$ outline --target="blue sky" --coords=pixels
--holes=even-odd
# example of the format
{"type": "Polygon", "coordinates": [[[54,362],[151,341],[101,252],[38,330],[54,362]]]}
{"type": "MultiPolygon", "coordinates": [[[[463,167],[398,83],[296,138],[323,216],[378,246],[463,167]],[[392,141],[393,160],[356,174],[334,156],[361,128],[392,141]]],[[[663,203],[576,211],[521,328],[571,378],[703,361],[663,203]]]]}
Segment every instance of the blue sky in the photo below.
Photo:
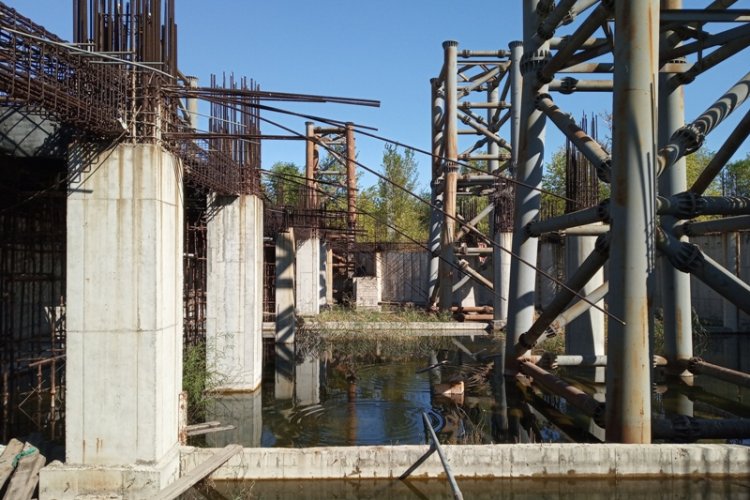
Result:
{"type": "MultiPolygon", "coordinates": [[[[430,101],[429,79],[437,75],[442,63],[442,41],[449,39],[459,40],[461,48],[483,50],[507,48],[508,42],[521,38],[521,0],[487,0],[479,2],[464,2],[444,0],[390,0],[370,1],[314,0],[177,0],[177,20],[179,31],[179,65],[183,73],[197,76],[207,85],[211,73],[229,72],[255,79],[266,90],[377,99],[382,102],[380,109],[326,104],[268,103],[296,111],[377,127],[379,134],[429,150],[430,136],[430,101]]],[[[692,120],[750,69],[750,50],[746,50],[733,59],[719,66],[686,88],[686,120],[692,120]]],[[[72,31],[72,2],[68,0],[5,0],[9,5],[63,38],[70,39],[72,31]]],[[[600,113],[610,108],[611,94],[586,94],[579,96],[553,96],[561,108],[579,117],[582,111],[600,113]]],[[[304,165],[304,143],[296,141],[267,142],[263,144],[263,166],[268,169],[275,161],[289,161],[304,165]]],[[[357,140],[359,161],[375,169],[379,169],[383,148],[383,142],[359,136],[357,140]]],[[[748,102],[707,139],[708,149],[716,149],[748,108],[748,102]]],[[[417,153],[420,187],[425,188],[429,182],[430,159],[417,153]]],[[[265,113],[268,118],[280,121],[300,132],[304,132],[304,119],[291,119],[265,113]]],[[[550,152],[563,145],[562,135],[548,126],[550,152]]],[[[685,0],[685,7],[702,7],[710,2],[685,0]]],[[[734,159],[743,158],[750,150],[750,144],[745,143],[734,159]]],[[[276,134],[284,132],[264,124],[263,132],[276,134]]],[[[740,0],[736,8],[750,8],[750,1],[740,0]]],[[[374,182],[372,175],[365,175],[362,180],[365,185],[374,182]]]]}

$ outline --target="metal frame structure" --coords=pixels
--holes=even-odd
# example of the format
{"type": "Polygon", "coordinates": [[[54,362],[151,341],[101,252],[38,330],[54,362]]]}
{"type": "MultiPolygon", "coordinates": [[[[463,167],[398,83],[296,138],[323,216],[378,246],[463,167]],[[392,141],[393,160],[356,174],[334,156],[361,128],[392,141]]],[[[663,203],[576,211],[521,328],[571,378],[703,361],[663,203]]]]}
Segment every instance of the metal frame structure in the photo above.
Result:
{"type": "MultiPolygon", "coordinates": [[[[661,275],[667,367],[673,373],[685,376],[706,366],[693,361],[689,275],[694,275],[740,309],[750,313],[750,286],[685,240],[685,235],[709,230],[728,231],[747,229],[746,199],[704,196],[705,190],[750,132],[750,113],[742,119],[692,186],[686,184],[685,157],[700,149],[706,136],[747,99],[750,75],[744,75],[696,119],[684,124],[683,88],[706,71],[750,45],[750,29],[746,10],[731,10],[734,1],[713,2],[705,9],[682,9],[681,0],[615,2],[611,0],[564,0],[557,2],[526,0],[523,6],[524,41],[511,43],[510,68],[516,60],[521,74],[520,93],[512,93],[511,108],[518,109],[517,133],[512,132],[515,208],[507,322],[505,367],[507,375],[535,372],[528,365],[529,351],[541,340],[582,313],[598,305],[606,296],[608,329],[606,420],[607,441],[639,443],[651,442],[651,334],[654,325],[651,304],[657,270],[661,275]],[[554,127],[576,148],[572,154],[592,164],[600,180],[612,186],[609,200],[572,200],[581,203],[576,210],[541,220],[540,197],[546,134],[554,127]],[[588,258],[560,286],[560,291],[537,317],[534,308],[537,238],[551,232],[602,236],[588,258]],[[612,153],[556,105],[554,93],[612,92],[612,153]],[[606,264],[610,279],[586,294],[582,290],[606,264]],[[695,217],[712,214],[733,216],[719,221],[691,222],[695,217]],[[570,31],[566,36],[555,36],[559,29],[570,31]]],[[[442,77],[433,81],[433,203],[443,215],[441,242],[436,240],[439,217],[434,216],[431,237],[433,264],[441,254],[440,283],[452,282],[448,264],[454,261],[455,224],[463,225],[455,212],[456,161],[458,85],[457,43],[445,42],[442,77]]],[[[450,289],[440,286],[443,307],[451,301],[450,289]]],[[[496,275],[493,286],[503,286],[496,275]]]]}

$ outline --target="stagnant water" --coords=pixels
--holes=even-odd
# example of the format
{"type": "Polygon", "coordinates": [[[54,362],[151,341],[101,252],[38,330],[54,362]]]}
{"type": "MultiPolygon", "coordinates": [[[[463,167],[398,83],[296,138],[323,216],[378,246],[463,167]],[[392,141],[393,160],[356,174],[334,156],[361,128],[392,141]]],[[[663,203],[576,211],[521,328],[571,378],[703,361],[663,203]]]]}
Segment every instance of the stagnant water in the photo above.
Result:
{"type": "MultiPolygon", "coordinates": [[[[468,499],[496,499],[533,500],[540,499],[595,500],[624,499],[715,500],[750,498],[750,482],[742,479],[710,480],[703,478],[681,479],[630,479],[626,480],[604,479],[525,479],[499,479],[487,480],[465,479],[459,480],[462,495],[468,499]]],[[[447,480],[430,480],[412,480],[405,482],[394,480],[355,480],[273,481],[218,482],[184,494],[183,499],[227,499],[254,498],[287,500],[299,498],[312,499],[353,498],[404,499],[453,499],[447,480]]]]}
{"type": "MultiPolygon", "coordinates": [[[[406,344],[383,353],[379,345],[368,351],[364,346],[331,345],[302,354],[284,346],[268,346],[265,373],[261,391],[251,394],[221,396],[211,401],[205,418],[234,425],[235,429],[194,438],[191,444],[216,447],[235,442],[248,447],[295,447],[426,443],[426,431],[420,414],[426,412],[442,443],[474,444],[533,442],[596,442],[604,439],[604,431],[584,415],[572,408],[561,398],[544,393],[534,386],[506,380],[493,369],[494,362],[503,362],[491,353],[503,350],[496,340],[461,338],[457,343],[444,339],[433,344],[406,344]],[[463,394],[441,394],[458,383],[463,383],[463,394]],[[432,370],[424,369],[436,364],[440,367],[432,370]]],[[[700,418],[738,417],[750,419],[750,391],[709,377],[697,377],[690,383],[667,379],[656,373],[653,394],[653,412],[660,417],[688,414],[700,418]]],[[[703,352],[704,359],[731,368],[748,371],[750,343],[745,336],[716,334],[703,352]]],[[[587,392],[604,396],[603,369],[568,369],[557,372],[587,392]]]]}

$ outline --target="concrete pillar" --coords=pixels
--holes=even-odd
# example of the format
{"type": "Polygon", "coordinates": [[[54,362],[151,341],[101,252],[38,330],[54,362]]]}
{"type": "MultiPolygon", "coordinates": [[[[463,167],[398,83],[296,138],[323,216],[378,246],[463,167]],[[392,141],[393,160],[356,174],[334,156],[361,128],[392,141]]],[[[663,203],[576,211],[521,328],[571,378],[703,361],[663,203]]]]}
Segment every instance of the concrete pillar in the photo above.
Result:
{"type": "Polygon", "coordinates": [[[277,235],[276,246],[276,285],[275,296],[276,318],[276,343],[294,343],[295,329],[295,242],[293,230],[291,228],[281,232],[277,235]]]}
{"type": "Polygon", "coordinates": [[[275,364],[274,398],[278,400],[292,400],[294,396],[295,358],[294,345],[286,343],[277,343],[275,347],[275,364]]]}
{"type": "MultiPolygon", "coordinates": [[[[569,323],[566,328],[565,345],[565,352],[569,354],[598,356],[605,355],[605,337],[604,333],[605,325],[604,313],[600,309],[590,308],[589,310],[569,323]]],[[[566,261],[565,267],[568,277],[577,270],[584,261],[595,249],[597,237],[587,236],[567,236],[565,242],[566,261]]],[[[587,296],[604,283],[604,268],[597,272],[580,291],[582,295],[587,296]]],[[[604,367],[592,368],[595,382],[600,383],[604,382],[604,367]]],[[[603,307],[603,300],[596,304],[603,307]]]]}
{"type": "Polygon", "coordinates": [[[320,265],[321,261],[320,252],[321,249],[319,237],[312,236],[300,241],[296,250],[296,260],[295,264],[296,274],[296,310],[299,315],[313,316],[319,314],[320,310],[320,290],[321,286],[320,281],[321,276],[320,265]]]}
{"type": "Polygon", "coordinates": [[[178,411],[182,374],[182,262],[183,220],[182,167],[180,161],[156,145],[121,145],[100,154],[91,165],[91,171],[72,180],[67,203],[67,271],[66,464],[55,464],[41,471],[41,498],[73,498],[79,495],[127,494],[128,498],[151,498],[179,475],[178,411]]]}
{"type": "Polygon", "coordinates": [[[322,240],[320,241],[319,256],[319,306],[330,305],[331,303],[328,299],[328,292],[331,287],[331,284],[328,278],[328,243],[322,240]]]}
{"type": "Polygon", "coordinates": [[[263,207],[261,198],[253,195],[243,195],[236,197],[215,196],[211,201],[213,217],[207,223],[207,259],[206,350],[208,371],[213,378],[209,383],[212,388],[221,391],[253,391],[260,386],[262,375],[262,319],[263,241],[263,207]]]}
{"type": "Polygon", "coordinates": [[[326,291],[325,289],[326,297],[326,302],[329,306],[333,306],[334,302],[333,297],[334,286],[333,255],[333,251],[331,246],[327,243],[325,251],[325,256],[326,262],[325,269],[326,291]]]}

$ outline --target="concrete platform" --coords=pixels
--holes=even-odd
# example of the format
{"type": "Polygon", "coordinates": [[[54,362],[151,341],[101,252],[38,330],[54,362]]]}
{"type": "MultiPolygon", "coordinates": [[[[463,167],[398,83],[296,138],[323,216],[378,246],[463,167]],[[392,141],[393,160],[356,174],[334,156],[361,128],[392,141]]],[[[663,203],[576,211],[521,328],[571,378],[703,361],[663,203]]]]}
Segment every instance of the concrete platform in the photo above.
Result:
{"type": "MultiPolygon", "coordinates": [[[[370,334],[393,332],[407,333],[416,336],[482,336],[491,334],[491,330],[486,323],[412,322],[357,322],[337,321],[321,322],[307,319],[304,324],[303,329],[318,330],[324,333],[328,331],[344,332],[348,331],[353,332],[366,331],[370,334]]],[[[275,324],[271,322],[263,322],[263,338],[273,338],[275,330],[275,324]]]]}
{"type": "MultiPolygon", "coordinates": [[[[711,444],[681,445],[562,444],[551,443],[547,444],[481,445],[444,445],[444,450],[454,475],[459,478],[584,477],[674,477],[695,475],[720,477],[729,476],[750,476],[750,447],[735,445],[715,445],[711,444]]],[[[422,456],[428,449],[427,445],[402,446],[325,447],[296,449],[274,448],[247,448],[212,474],[213,480],[344,479],[386,479],[398,477],[422,456]]],[[[181,473],[186,474],[217,450],[183,446],[181,456],[181,473]]],[[[445,474],[438,456],[435,452],[410,477],[435,478],[445,474]]]]}

